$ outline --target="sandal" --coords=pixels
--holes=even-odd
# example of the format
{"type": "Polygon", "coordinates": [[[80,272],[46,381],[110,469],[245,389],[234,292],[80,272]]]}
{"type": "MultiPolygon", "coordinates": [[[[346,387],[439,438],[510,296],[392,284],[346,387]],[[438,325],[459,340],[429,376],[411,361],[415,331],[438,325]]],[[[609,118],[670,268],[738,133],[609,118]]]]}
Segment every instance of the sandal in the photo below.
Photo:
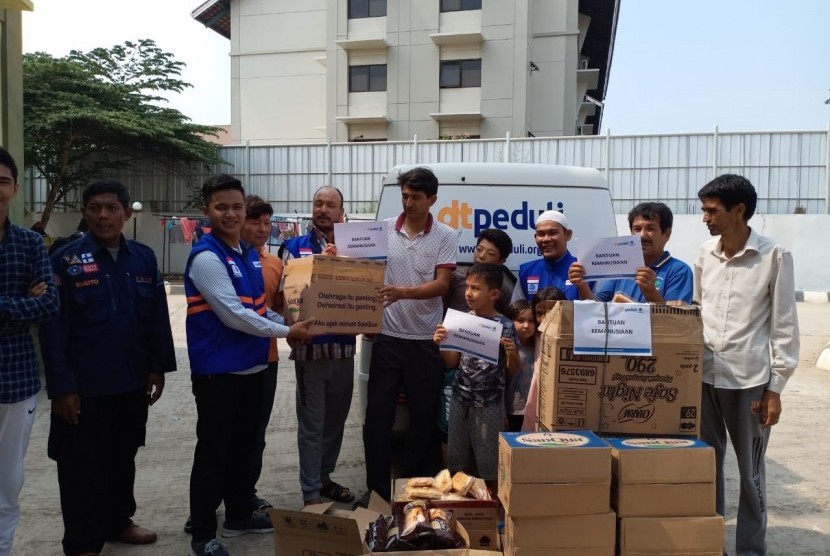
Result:
{"type": "Polygon", "coordinates": [[[354,500],[355,496],[349,489],[333,481],[332,480],[320,489],[320,495],[336,502],[348,503],[354,500]]]}

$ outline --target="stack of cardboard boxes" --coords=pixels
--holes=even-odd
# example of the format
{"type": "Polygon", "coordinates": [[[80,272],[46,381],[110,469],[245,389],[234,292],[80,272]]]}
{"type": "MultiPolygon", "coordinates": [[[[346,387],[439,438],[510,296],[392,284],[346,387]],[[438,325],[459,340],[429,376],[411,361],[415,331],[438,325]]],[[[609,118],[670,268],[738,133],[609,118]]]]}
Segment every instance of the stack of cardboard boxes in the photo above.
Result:
{"type": "MultiPolygon", "coordinates": [[[[723,546],[723,519],[715,513],[715,465],[713,449],[696,439],[700,430],[700,409],[703,344],[702,323],[697,309],[650,305],[651,356],[614,355],[612,350],[588,355],[574,354],[574,307],[572,302],[560,302],[548,313],[542,326],[538,426],[539,430],[562,431],[574,429],[589,429],[605,436],[613,455],[612,505],[618,516],[618,555],[623,556],[667,555],[710,556],[721,555],[723,546]]],[[[595,328],[601,331],[607,326],[599,321],[595,328]]]]}
{"type": "Polygon", "coordinates": [[[588,430],[575,432],[501,433],[499,448],[499,496],[505,511],[504,551],[507,556],[614,556],[616,529],[616,516],[610,509],[611,454],[609,445],[588,430]]]}
{"type": "Polygon", "coordinates": [[[723,518],[715,514],[715,457],[713,449],[701,441],[687,438],[641,438],[620,437],[605,439],[612,448],[612,504],[619,518],[619,556],[631,556],[648,554],[710,556],[721,556],[723,548],[723,518]]]}

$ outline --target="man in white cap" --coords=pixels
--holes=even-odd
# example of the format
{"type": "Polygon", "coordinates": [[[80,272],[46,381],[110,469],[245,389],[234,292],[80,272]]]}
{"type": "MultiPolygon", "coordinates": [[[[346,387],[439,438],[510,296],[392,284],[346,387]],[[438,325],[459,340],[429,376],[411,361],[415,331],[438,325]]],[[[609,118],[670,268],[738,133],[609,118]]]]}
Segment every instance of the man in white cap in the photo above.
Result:
{"type": "Polygon", "coordinates": [[[565,295],[567,299],[572,300],[579,298],[578,290],[574,285],[567,283],[569,267],[577,259],[567,250],[567,244],[572,236],[572,231],[564,214],[558,211],[549,210],[540,214],[537,219],[534,237],[542,258],[522,264],[519,269],[519,279],[510,302],[522,299],[532,300],[537,291],[552,286],[559,288],[565,295]]]}

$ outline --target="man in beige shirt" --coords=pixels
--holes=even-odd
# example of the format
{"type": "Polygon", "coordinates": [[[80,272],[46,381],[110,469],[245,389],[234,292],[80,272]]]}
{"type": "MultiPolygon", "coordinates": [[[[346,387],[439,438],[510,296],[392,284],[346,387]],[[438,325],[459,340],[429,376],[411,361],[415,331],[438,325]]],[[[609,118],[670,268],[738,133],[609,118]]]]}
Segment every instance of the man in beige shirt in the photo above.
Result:
{"type": "Polygon", "coordinates": [[[716,452],[717,474],[717,512],[724,515],[724,488],[723,465],[728,432],[736,453],[740,477],[740,490],[736,534],[737,555],[766,555],[767,508],[764,458],[772,426],[778,422],[782,410],[780,394],[798,364],[799,339],[792,254],[769,238],[760,235],[747,224],[757,204],[757,194],[751,183],[744,177],[728,174],[717,177],[699,191],[704,221],[714,238],[703,244],[694,265],[694,300],[701,305],[704,331],[704,352],[701,439],[713,446],[716,452]]]}

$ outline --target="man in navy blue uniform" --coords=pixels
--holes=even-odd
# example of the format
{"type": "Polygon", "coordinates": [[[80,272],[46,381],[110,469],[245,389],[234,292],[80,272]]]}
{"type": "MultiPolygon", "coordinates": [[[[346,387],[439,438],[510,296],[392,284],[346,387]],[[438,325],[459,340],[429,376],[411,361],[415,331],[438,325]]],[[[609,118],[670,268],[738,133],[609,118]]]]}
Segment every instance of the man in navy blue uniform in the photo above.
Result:
{"type": "Polygon", "coordinates": [[[637,205],[627,214],[631,234],[640,236],[645,266],[638,268],[635,278],[608,280],[599,283],[594,293],[583,279],[585,273],[583,265],[578,262],[573,263],[569,271],[569,279],[579,289],[580,299],[594,299],[605,302],[611,301],[618,293],[635,302],[665,303],[669,301],[680,301],[691,305],[693,293],[693,275],[690,267],[685,263],[671,256],[665,247],[671,235],[674,215],[666,204],[658,202],[645,202],[637,205]]]}
{"type": "Polygon", "coordinates": [[[548,210],[539,215],[536,222],[534,238],[542,257],[520,265],[518,281],[513,291],[511,302],[523,299],[532,300],[537,291],[552,286],[562,291],[569,300],[578,299],[578,291],[575,286],[567,283],[569,267],[577,260],[568,250],[567,245],[572,236],[572,231],[565,215],[560,211],[548,210]]]}
{"type": "Polygon", "coordinates": [[[138,448],[144,445],[148,408],[162,396],[166,373],[177,369],[164,286],[153,251],[147,246],[124,238],[121,232],[131,214],[129,193],[124,185],[111,179],[93,183],[83,191],[83,215],[90,232],[55,251],[51,257],[61,303],[59,317],[41,327],[41,346],[45,363],[47,390],[53,404],[47,453],[57,464],[64,528],[63,549],[66,556],[91,556],[100,553],[107,539],[134,544],[146,544],[156,541],[156,533],[136,525],[131,519],[137,509],[134,496],[135,458],[138,448]]]}

